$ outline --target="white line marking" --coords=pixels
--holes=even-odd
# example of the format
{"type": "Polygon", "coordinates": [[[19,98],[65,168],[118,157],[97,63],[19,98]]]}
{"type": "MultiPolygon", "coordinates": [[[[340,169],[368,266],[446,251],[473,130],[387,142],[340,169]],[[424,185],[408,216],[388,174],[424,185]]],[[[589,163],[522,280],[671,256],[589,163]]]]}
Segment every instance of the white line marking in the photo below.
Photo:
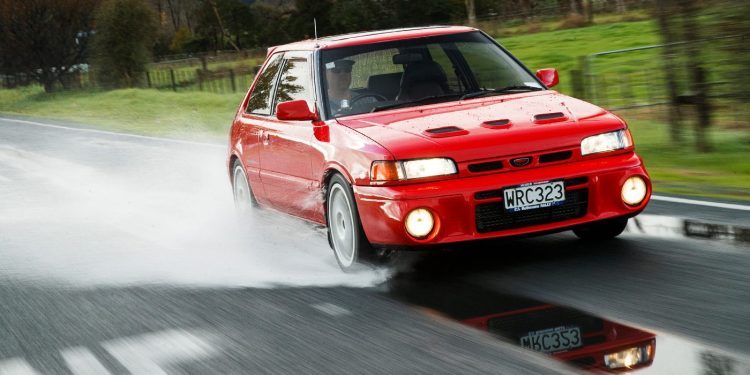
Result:
{"type": "Polygon", "coordinates": [[[226,146],[214,143],[203,142],[183,140],[140,135],[93,129],[72,127],[50,124],[33,121],[5,118],[0,117],[0,121],[9,122],[13,122],[37,126],[72,131],[86,132],[100,134],[104,134],[125,137],[158,141],[202,146],[226,149],[226,146]]]}
{"type": "MultiPolygon", "coordinates": [[[[112,340],[102,343],[103,347],[114,357],[131,373],[135,375],[145,374],[152,375],[168,374],[169,366],[184,361],[199,361],[214,355],[219,351],[216,346],[198,337],[199,332],[189,332],[175,329],[112,340]]],[[[203,334],[199,335],[208,336],[203,334]]]]}
{"type": "Polygon", "coordinates": [[[62,350],[61,354],[71,372],[76,375],[99,375],[110,374],[110,373],[90,350],[81,346],[77,346],[62,350]]]}
{"type": "Polygon", "coordinates": [[[19,375],[36,375],[38,374],[28,362],[21,358],[12,358],[0,361],[0,374],[19,375]]]}
{"type": "Polygon", "coordinates": [[[746,211],[750,211],[750,206],[746,205],[723,203],[706,201],[689,199],[654,195],[650,198],[659,201],[663,201],[677,203],[696,205],[737,210],[746,211]]]}
{"type": "Polygon", "coordinates": [[[311,306],[319,311],[324,313],[335,317],[348,315],[352,312],[340,306],[330,303],[321,303],[319,304],[315,304],[311,306]]]}

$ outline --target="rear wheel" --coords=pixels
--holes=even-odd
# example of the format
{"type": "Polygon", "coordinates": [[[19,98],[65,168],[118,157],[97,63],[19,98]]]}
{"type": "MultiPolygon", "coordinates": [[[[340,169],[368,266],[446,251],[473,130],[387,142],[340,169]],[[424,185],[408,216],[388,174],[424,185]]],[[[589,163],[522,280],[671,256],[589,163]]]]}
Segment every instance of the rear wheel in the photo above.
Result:
{"type": "Polygon", "coordinates": [[[575,235],[584,240],[604,240],[614,238],[621,234],[627,226],[628,218],[615,218],[585,225],[580,227],[574,228],[573,231],[575,235]]]}
{"type": "Polygon", "coordinates": [[[257,208],[257,204],[242,164],[238,159],[233,164],[233,173],[232,177],[234,202],[238,212],[243,215],[248,213],[257,208]]]}
{"type": "Polygon", "coordinates": [[[326,201],[327,207],[327,221],[329,241],[337,261],[342,270],[347,272],[355,270],[358,264],[367,263],[372,264],[377,262],[383,256],[374,250],[368,241],[362,228],[358,212],[351,188],[342,176],[337,174],[332,177],[328,185],[326,201]]]}

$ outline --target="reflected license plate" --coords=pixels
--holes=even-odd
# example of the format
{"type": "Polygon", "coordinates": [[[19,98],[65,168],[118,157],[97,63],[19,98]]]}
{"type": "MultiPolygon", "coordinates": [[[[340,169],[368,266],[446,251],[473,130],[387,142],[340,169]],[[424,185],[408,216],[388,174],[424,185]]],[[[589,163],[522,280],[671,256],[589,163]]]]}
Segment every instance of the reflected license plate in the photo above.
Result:
{"type": "Polygon", "coordinates": [[[564,203],[565,199],[565,189],[563,180],[549,181],[525,184],[509,188],[504,189],[503,193],[505,209],[511,212],[515,212],[554,206],[564,203]]]}
{"type": "Polygon", "coordinates": [[[563,326],[559,327],[553,328],[538,331],[530,332],[527,335],[520,338],[520,343],[522,347],[536,351],[546,353],[552,353],[580,347],[582,346],[582,340],[579,327],[569,326],[563,326]]]}

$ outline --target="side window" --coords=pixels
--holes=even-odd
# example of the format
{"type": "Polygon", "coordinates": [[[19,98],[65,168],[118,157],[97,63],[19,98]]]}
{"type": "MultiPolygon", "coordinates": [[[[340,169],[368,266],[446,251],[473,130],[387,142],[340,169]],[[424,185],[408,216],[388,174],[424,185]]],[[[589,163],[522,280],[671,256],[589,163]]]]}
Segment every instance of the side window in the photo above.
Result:
{"type": "Polygon", "coordinates": [[[276,104],[283,102],[303,99],[312,102],[313,96],[312,94],[313,90],[311,79],[311,69],[307,59],[294,57],[286,60],[281,72],[281,78],[279,82],[279,86],[276,92],[276,104]]]}
{"type": "Polygon", "coordinates": [[[273,56],[262,72],[261,72],[247,105],[246,112],[255,114],[270,115],[272,110],[271,94],[273,91],[276,84],[276,78],[282,62],[281,53],[273,56]]]}

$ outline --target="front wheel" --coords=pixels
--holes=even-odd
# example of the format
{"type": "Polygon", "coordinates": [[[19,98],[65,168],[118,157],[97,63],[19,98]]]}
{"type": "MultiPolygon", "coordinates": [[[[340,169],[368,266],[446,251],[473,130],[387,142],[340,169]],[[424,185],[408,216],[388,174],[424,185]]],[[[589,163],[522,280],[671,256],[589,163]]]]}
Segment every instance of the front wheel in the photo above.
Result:
{"type": "Polygon", "coordinates": [[[329,241],[337,261],[342,270],[349,272],[355,270],[358,264],[365,263],[372,263],[378,256],[368,241],[362,228],[352,189],[342,176],[334,175],[328,185],[326,201],[327,205],[327,221],[329,241]]]}
{"type": "Polygon", "coordinates": [[[617,218],[584,225],[573,229],[575,235],[584,240],[605,240],[614,238],[621,234],[627,226],[628,218],[617,218]]]}

